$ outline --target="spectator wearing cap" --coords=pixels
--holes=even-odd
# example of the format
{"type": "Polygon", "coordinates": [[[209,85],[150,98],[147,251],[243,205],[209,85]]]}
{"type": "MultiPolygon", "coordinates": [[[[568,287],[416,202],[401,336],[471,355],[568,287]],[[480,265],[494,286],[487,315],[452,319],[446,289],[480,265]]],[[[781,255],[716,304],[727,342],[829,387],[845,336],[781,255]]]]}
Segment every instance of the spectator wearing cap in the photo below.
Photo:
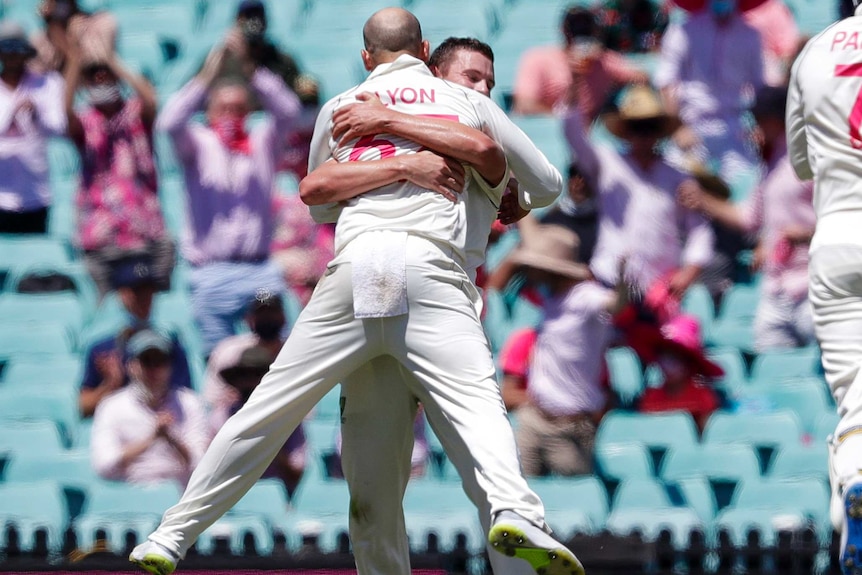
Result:
{"type": "Polygon", "coordinates": [[[188,199],[188,228],[185,233],[183,251],[192,268],[190,278],[193,311],[200,330],[206,355],[221,340],[234,333],[234,323],[242,314],[248,301],[260,289],[282,294],[286,288],[279,268],[269,257],[274,225],[272,193],[276,168],[284,134],[291,129],[300,107],[297,97],[275,74],[251,60],[247,42],[237,30],[231,30],[223,44],[213,48],[202,70],[166,103],[157,121],[157,128],[169,134],[182,165],[188,199]],[[270,117],[247,133],[245,123],[251,108],[249,92],[245,85],[232,82],[216,82],[229,53],[240,59],[245,76],[270,117]],[[206,103],[206,124],[195,122],[193,116],[206,103]]]}
{"type": "Polygon", "coordinates": [[[111,52],[115,50],[117,34],[117,23],[113,15],[106,11],[88,12],[80,8],[77,0],[42,0],[38,8],[38,13],[46,26],[43,30],[33,35],[32,42],[38,54],[32,63],[33,67],[42,72],[56,71],[62,73],[66,65],[66,60],[73,43],[77,46],[84,65],[100,60],[105,49],[111,52]]]}
{"type": "Polygon", "coordinates": [[[47,142],[50,137],[64,135],[66,128],[66,119],[63,107],[63,80],[57,73],[41,74],[28,70],[27,63],[37,54],[20,26],[9,20],[0,22],[0,233],[43,233],[47,231],[48,211],[51,200],[48,178],[47,142]]]}
{"type": "MultiPolygon", "coordinates": [[[[127,315],[126,324],[114,334],[97,341],[87,350],[84,374],[79,395],[79,407],[83,417],[92,416],[98,405],[106,396],[123,387],[130,381],[130,375],[126,368],[128,358],[125,354],[126,344],[133,335],[151,327],[151,314],[154,296],[157,289],[157,280],[153,275],[149,262],[143,258],[129,258],[118,263],[113,270],[112,284],[127,315]]],[[[176,337],[172,337],[170,382],[173,387],[191,387],[191,378],[186,351],[176,337]]]]}
{"type": "Polygon", "coordinates": [[[562,24],[563,45],[538,47],[527,51],[521,58],[515,80],[513,98],[513,112],[520,114],[550,114],[557,104],[565,103],[568,92],[573,89],[576,93],[579,109],[588,121],[595,119],[610,94],[621,86],[632,82],[648,82],[648,76],[627,63],[621,54],[604,48],[600,40],[600,29],[595,15],[592,11],[573,6],[565,13],[562,24]]]}
{"type": "Polygon", "coordinates": [[[204,406],[191,390],[171,386],[172,344],[167,337],[150,330],[143,330],[134,335],[127,343],[127,368],[131,377],[129,385],[105,398],[96,410],[93,423],[91,443],[91,460],[96,471],[102,478],[138,484],[175,481],[184,487],[207,447],[209,439],[204,406]]]}
{"type": "MultiPolygon", "coordinates": [[[[229,415],[236,413],[249,400],[254,390],[268,371],[274,357],[271,349],[260,345],[254,345],[242,351],[237,359],[218,373],[221,380],[236,391],[237,399],[230,408],[229,415]]],[[[289,495],[293,494],[301,479],[306,465],[306,438],[301,424],[289,437],[270,465],[264,472],[261,478],[276,478],[282,481],[289,495]]],[[[212,411],[210,417],[216,417],[215,421],[211,421],[211,428],[218,430],[224,422],[212,411]]]]}
{"type": "Polygon", "coordinates": [[[588,266],[578,261],[578,240],[575,234],[563,226],[541,225],[523,232],[523,244],[506,259],[489,278],[488,289],[503,289],[515,273],[523,273],[527,285],[534,287],[542,296],[543,320],[538,328],[529,370],[529,384],[526,388],[526,401],[518,409],[516,439],[525,475],[535,476],[550,473],[562,475],[589,474],[592,469],[593,444],[598,424],[609,405],[609,393],[603,382],[603,363],[596,359],[603,357],[612,332],[612,316],[627,304],[628,289],[622,277],[622,265],[618,273],[620,278],[615,290],[605,287],[594,280],[588,266]]]}
{"type": "Polygon", "coordinates": [[[671,411],[685,411],[691,414],[701,432],[709,417],[720,405],[720,397],[710,384],[713,379],[722,377],[724,373],[722,368],[705,357],[697,318],[686,315],[679,315],[668,322],[655,337],[652,362],[660,369],[663,380],[662,386],[647,388],[639,401],[638,410],[645,413],[653,413],[671,411]]]}
{"type": "Polygon", "coordinates": [[[698,185],[695,180],[671,166],[657,149],[661,140],[671,135],[680,122],[676,117],[667,112],[655,91],[645,86],[636,85],[623,92],[617,111],[603,116],[608,130],[627,144],[624,153],[611,146],[595,145],[586,137],[583,115],[571,105],[565,119],[565,134],[574,155],[574,162],[597,196],[599,217],[598,241],[590,265],[597,279],[606,286],[614,285],[620,260],[627,257],[627,279],[639,293],[647,293],[657,281],[665,283],[673,297],[680,298],[712,259],[714,236],[707,220],[697,213],[677,205],[676,194],[679,189],[698,185]]]}
{"type": "Polygon", "coordinates": [[[108,46],[95,44],[91,49],[91,62],[84,66],[78,40],[69,34],[65,78],[65,103],[68,122],[68,135],[79,151],[82,165],[82,175],[76,198],[78,229],[76,242],[83,252],[85,261],[102,297],[110,290],[110,268],[126,256],[145,254],[151,258],[160,289],[169,289],[174,259],[173,243],[167,234],[159,200],[156,169],[153,151],[153,128],[156,112],[156,95],[154,89],[142,76],[130,71],[121,60],[108,46]],[[75,97],[79,87],[83,88],[87,103],[81,112],[74,109],[75,97]],[[124,83],[134,91],[135,97],[125,100],[122,91],[124,83]]]}
{"type": "Polygon", "coordinates": [[[215,432],[219,429],[233,412],[234,407],[241,398],[235,386],[230,385],[220,376],[223,371],[238,362],[243,352],[254,346],[269,352],[269,364],[275,359],[284,342],[284,334],[287,321],[284,309],[283,300],[280,295],[262,291],[252,298],[247,307],[245,320],[250,332],[231,336],[219,342],[208,359],[203,388],[203,395],[210,412],[210,421],[215,432]]]}
{"type": "Polygon", "coordinates": [[[786,88],[764,87],[757,92],[757,100],[753,110],[761,143],[760,152],[767,169],[760,183],[746,200],[736,205],[718,202],[713,198],[696,190],[688,190],[680,196],[680,203],[742,233],[757,233],[759,238],[755,266],[763,271],[761,293],[755,318],[755,348],[760,351],[778,347],[806,346],[814,341],[814,327],[808,295],[808,252],[816,221],[813,205],[813,183],[800,181],[793,170],[788,155],[785,127],[786,88]]]}
{"type": "Polygon", "coordinates": [[[707,7],[691,14],[684,22],[671,24],[664,37],[658,66],[653,79],[669,112],[682,118],[683,126],[674,136],[676,147],[669,156],[678,166],[685,166],[691,158],[702,164],[717,163],[719,175],[733,186],[739,178],[755,169],[757,165],[749,132],[742,122],[755,92],[764,82],[762,43],[759,32],[744,21],[736,7],[737,0],[705,0],[707,7]]]}

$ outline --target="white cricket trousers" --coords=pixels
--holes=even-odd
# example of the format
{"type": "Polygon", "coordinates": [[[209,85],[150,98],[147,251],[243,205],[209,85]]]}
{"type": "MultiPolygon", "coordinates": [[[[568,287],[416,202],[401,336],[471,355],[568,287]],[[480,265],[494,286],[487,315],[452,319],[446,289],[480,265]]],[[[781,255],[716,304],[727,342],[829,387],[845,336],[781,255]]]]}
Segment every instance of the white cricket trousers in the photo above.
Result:
{"type": "MultiPolygon", "coordinates": [[[[392,357],[382,355],[361,367],[342,381],[342,470],[349,486],[352,512],[349,519],[350,535],[358,575],[410,575],[411,569],[402,501],[411,474],[411,457],[414,440],[413,425],[417,410],[417,399],[423,403],[427,419],[459,474],[466,494],[478,509],[479,519],[486,536],[490,528],[493,514],[503,508],[495,500],[495,493],[512,489],[494,484],[498,480],[511,481],[499,472],[488,476],[488,470],[509,468],[517,463],[516,448],[510,427],[504,435],[492,438],[476,426],[472,431],[485,436],[469,449],[461,432],[425,385],[392,357]]],[[[494,575],[535,575],[527,561],[502,555],[488,546],[488,554],[494,575]]],[[[525,502],[536,497],[524,493],[525,502]]],[[[518,513],[525,515],[523,504],[518,513]]],[[[526,514],[534,520],[538,516],[526,514]]]]}
{"type": "Polygon", "coordinates": [[[834,448],[833,471],[839,484],[843,484],[862,469],[862,287],[862,245],[824,245],[812,250],[809,263],[810,291],[816,336],[820,345],[825,375],[841,417],[832,439],[834,448]]]}
{"type": "MultiPolygon", "coordinates": [[[[495,379],[492,356],[478,316],[479,300],[478,291],[459,267],[434,244],[411,235],[407,243],[407,279],[408,313],[397,317],[373,319],[354,318],[350,264],[333,260],[271,368],[245,405],[222,426],[192,475],[180,502],[166,511],[160,527],[148,538],[183,557],[200,534],[233,506],[253,486],[289,436],[315,404],[335,385],[375,357],[391,355],[420,381],[428,406],[433,405],[457,433],[459,444],[451,454],[458,460],[471,459],[479,482],[487,492],[491,514],[510,509],[538,525],[544,525],[544,506],[520,473],[513,435],[495,379]]],[[[372,457],[379,450],[373,446],[367,454],[372,457]]]]}

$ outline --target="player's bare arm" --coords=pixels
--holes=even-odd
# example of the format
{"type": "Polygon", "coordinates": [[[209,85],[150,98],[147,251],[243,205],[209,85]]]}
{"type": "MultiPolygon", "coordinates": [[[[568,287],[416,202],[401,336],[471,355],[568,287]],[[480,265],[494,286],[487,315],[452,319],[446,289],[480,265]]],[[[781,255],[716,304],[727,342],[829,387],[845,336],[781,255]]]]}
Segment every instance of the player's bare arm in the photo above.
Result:
{"type": "Polygon", "coordinates": [[[333,113],[332,135],[335,140],[344,143],[360,137],[385,133],[403,137],[435,151],[469,164],[492,186],[499,184],[506,175],[507,167],[505,154],[498,144],[488,136],[480,131],[454,121],[438,118],[401,113],[386,107],[374,94],[362,93],[356,96],[360,103],[341,107],[333,113]]]}
{"type": "Polygon", "coordinates": [[[367,161],[338,162],[332,159],[321,165],[302,180],[299,187],[300,197],[304,203],[311,206],[343,201],[400,180],[407,180],[419,187],[435,191],[454,202],[465,185],[465,169],[459,161],[428,151],[423,151],[413,154],[406,154],[384,159],[367,161]]]}

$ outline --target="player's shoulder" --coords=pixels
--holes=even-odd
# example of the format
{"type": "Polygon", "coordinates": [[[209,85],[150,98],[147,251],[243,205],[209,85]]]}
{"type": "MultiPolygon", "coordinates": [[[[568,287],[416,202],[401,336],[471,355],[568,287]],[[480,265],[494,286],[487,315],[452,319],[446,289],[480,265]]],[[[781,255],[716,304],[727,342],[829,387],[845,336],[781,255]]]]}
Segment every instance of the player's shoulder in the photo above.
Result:
{"type": "Polygon", "coordinates": [[[817,34],[807,40],[797,56],[797,63],[801,63],[820,45],[828,44],[830,53],[833,49],[843,50],[849,47],[857,50],[859,45],[858,35],[862,30],[862,18],[858,17],[849,17],[835,22],[817,34]],[[850,44],[844,45],[845,40],[850,44]]]}

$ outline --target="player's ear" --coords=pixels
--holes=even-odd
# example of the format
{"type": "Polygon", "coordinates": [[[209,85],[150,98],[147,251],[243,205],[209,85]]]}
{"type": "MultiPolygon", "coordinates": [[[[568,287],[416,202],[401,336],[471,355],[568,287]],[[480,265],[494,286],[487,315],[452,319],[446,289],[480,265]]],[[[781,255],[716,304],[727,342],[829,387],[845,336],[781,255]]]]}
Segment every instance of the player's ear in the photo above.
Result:
{"type": "Polygon", "coordinates": [[[421,45],[420,58],[423,62],[427,63],[430,58],[430,44],[428,40],[423,40],[421,45]]]}
{"type": "Polygon", "coordinates": [[[361,57],[366,71],[372,71],[375,67],[371,54],[367,50],[363,49],[361,51],[361,57]]]}

